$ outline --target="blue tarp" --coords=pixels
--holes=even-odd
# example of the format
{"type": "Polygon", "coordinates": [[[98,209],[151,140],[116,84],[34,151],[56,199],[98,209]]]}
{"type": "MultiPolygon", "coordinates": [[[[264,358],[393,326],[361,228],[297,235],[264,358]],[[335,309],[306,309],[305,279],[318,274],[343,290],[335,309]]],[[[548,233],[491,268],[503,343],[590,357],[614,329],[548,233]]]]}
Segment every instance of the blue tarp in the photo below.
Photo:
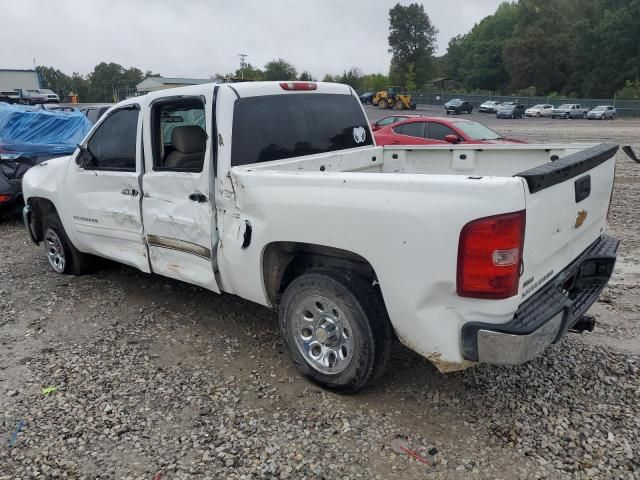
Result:
{"type": "Polygon", "coordinates": [[[19,153],[25,156],[52,155],[68,155],[74,151],[77,144],[81,142],[92,126],[84,114],[78,111],[71,112],[41,109],[41,107],[32,107],[0,103],[0,149],[6,152],[19,153]]]}

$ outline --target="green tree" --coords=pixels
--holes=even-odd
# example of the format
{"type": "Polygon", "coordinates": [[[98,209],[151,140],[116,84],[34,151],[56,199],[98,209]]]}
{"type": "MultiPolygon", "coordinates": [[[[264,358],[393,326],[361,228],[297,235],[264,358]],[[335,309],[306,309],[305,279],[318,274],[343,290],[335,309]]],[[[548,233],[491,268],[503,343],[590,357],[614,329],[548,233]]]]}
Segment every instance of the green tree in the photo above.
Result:
{"type": "Polygon", "coordinates": [[[285,60],[281,58],[279,59],[270,61],[265,66],[263,80],[295,80],[297,77],[297,71],[294,66],[285,60]]]}
{"type": "Polygon", "coordinates": [[[50,89],[63,98],[70,92],[72,84],[70,77],[59,70],[52,67],[38,66],[35,69],[40,79],[41,85],[44,88],[50,89]]]}
{"type": "Polygon", "coordinates": [[[364,75],[362,81],[363,89],[366,91],[370,91],[375,92],[380,91],[386,89],[389,84],[389,79],[387,75],[382,74],[378,73],[379,74],[372,74],[364,75]]]}
{"type": "Polygon", "coordinates": [[[505,2],[499,6],[495,14],[486,17],[472,28],[470,32],[462,37],[453,39],[448,46],[453,47],[451,57],[448,61],[448,67],[453,79],[459,81],[469,90],[478,89],[496,91],[505,91],[509,85],[509,77],[503,62],[503,50],[506,43],[512,36],[516,21],[518,5],[505,2]]]}
{"type": "Polygon", "coordinates": [[[260,69],[256,67],[249,63],[247,63],[243,69],[238,68],[234,73],[226,75],[230,77],[241,78],[252,80],[256,80],[254,81],[262,80],[264,76],[264,72],[260,69]]]}
{"type": "Polygon", "coordinates": [[[617,92],[616,97],[622,99],[640,99],[640,77],[632,80],[628,80],[625,85],[621,90],[617,92]]]}
{"type": "Polygon", "coordinates": [[[517,20],[512,36],[505,44],[503,50],[503,61],[510,80],[510,90],[521,90],[532,87],[540,94],[545,95],[550,92],[562,90],[566,84],[572,69],[575,49],[573,23],[576,19],[567,8],[566,0],[521,0],[518,6],[517,20]],[[557,47],[563,44],[563,48],[557,47]]]}
{"type": "Polygon", "coordinates": [[[415,65],[412,63],[410,63],[407,69],[406,75],[405,78],[405,85],[406,89],[412,92],[416,90],[416,86],[415,77],[416,77],[415,70],[415,65]]]}
{"type": "Polygon", "coordinates": [[[419,85],[426,83],[434,73],[433,54],[436,48],[436,36],[438,32],[437,28],[433,25],[422,4],[414,3],[404,6],[397,3],[389,12],[390,23],[388,40],[392,59],[390,73],[392,80],[404,86],[406,82],[406,74],[410,64],[414,64],[415,74],[415,82],[419,85]]]}
{"type": "Polygon", "coordinates": [[[303,81],[316,81],[316,80],[311,73],[305,70],[301,72],[298,78],[298,80],[303,81]]]}
{"type": "Polygon", "coordinates": [[[359,91],[362,89],[363,73],[358,67],[353,67],[347,71],[344,71],[342,75],[338,78],[336,78],[336,81],[351,86],[354,90],[359,91]]]}
{"type": "Polygon", "coordinates": [[[325,75],[322,80],[324,82],[330,82],[332,83],[337,81],[335,76],[331,74],[325,74],[325,75]]]}

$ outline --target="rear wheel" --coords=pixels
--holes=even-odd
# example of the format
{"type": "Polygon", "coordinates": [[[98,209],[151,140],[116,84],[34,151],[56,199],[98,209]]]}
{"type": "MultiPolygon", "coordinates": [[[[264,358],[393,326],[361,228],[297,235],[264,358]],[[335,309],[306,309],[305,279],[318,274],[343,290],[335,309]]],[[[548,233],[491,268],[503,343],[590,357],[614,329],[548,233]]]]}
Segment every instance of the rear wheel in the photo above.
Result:
{"type": "Polygon", "coordinates": [[[362,278],[346,271],[321,269],[311,271],[295,279],[287,288],[283,296],[280,311],[280,328],[290,355],[300,372],[314,382],[326,388],[345,393],[356,392],[377,379],[384,373],[390,357],[393,339],[392,330],[379,292],[362,278]]]}
{"type": "Polygon", "coordinates": [[[386,99],[380,99],[378,103],[378,107],[382,109],[386,109],[388,105],[388,103],[386,99]]]}
{"type": "Polygon", "coordinates": [[[395,104],[395,109],[399,110],[403,110],[404,109],[404,105],[402,101],[401,100],[397,100],[395,104]]]}
{"type": "Polygon", "coordinates": [[[47,259],[54,271],[61,274],[81,275],[90,271],[95,263],[95,257],[78,251],[69,240],[58,216],[56,213],[49,213],[43,220],[43,242],[47,259]]]}

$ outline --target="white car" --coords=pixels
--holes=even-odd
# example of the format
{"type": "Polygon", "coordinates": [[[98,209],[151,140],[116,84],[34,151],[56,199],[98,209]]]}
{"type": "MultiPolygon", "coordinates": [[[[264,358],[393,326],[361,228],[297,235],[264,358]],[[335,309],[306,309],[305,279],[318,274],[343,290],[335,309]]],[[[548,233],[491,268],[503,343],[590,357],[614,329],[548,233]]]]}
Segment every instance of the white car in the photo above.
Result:
{"type": "Polygon", "coordinates": [[[494,101],[485,101],[485,102],[481,104],[479,108],[479,112],[484,113],[496,113],[498,108],[501,104],[500,102],[494,101]]]}
{"type": "Polygon", "coordinates": [[[91,269],[96,255],[127,264],[144,272],[167,276],[219,293],[226,292],[280,311],[280,330],[292,360],[304,375],[328,389],[354,392],[383,375],[394,346],[394,337],[431,361],[443,372],[462,369],[477,363],[518,364],[533,359],[570,330],[590,327],[582,316],[609,281],[619,242],[606,234],[606,220],[614,174],[615,144],[471,145],[376,147],[366,114],[354,90],[347,85],[296,81],[198,85],[149,93],[114,105],[97,123],[73,155],[48,161],[28,171],[23,180],[25,225],[32,239],[41,245],[51,268],[61,274],[82,274],[91,269]]]}
{"type": "Polygon", "coordinates": [[[530,117],[550,117],[553,110],[555,106],[548,104],[539,104],[525,110],[525,116],[530,117]]]}

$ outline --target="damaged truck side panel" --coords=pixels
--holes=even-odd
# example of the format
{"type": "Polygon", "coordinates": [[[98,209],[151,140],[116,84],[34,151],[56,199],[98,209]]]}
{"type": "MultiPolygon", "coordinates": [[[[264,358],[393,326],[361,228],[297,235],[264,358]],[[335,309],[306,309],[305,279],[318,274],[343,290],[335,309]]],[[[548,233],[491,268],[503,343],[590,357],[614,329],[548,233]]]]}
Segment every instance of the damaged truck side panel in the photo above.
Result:
{"type": "Polygon", "coordinates": [[[81,273],[94,254],[215,291],[230,293],[280,311],[280,329],[291,358],[303,374],[323,386],[341,392],[356,391],[380,377],[389,361],[394,335],[406,345],[433,362],[442,372],[465,368],[477,362],[517,364],[530,359],[571,329],[605,286],[615,262],[617,241],[606,235],[606,213],[613,180],[615,145],[488,145],[479,150],[460,145],[443,147],[377,147],[358,97],[349,86],[314,82],[256,82],[232,85],[200,85],[152,93],[121,102],[104,115],[73,155],[43,163],[24,175],[25,222],[34,241],[43,242],[50,265],[60,273],[81,273]]]}

